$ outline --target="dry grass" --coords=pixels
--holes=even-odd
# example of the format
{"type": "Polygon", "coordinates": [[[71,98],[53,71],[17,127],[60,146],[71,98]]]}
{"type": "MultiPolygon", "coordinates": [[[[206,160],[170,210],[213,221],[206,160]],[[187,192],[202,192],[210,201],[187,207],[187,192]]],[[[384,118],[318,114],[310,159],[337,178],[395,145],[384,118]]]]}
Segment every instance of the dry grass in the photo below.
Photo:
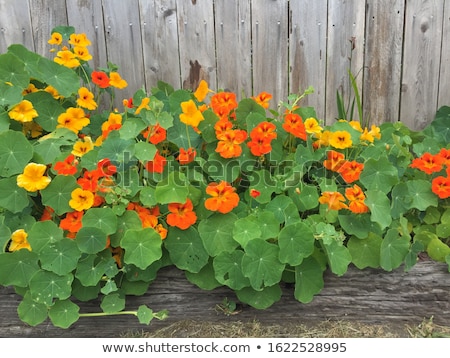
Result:
{"type": "Polygon", "coordinates": [[[163,338],[275,338],[290,338],[294,337],[301,338],[410,338],[433,337],[445,337],[450,338],[450,327],[441,326],[434,324],[431,318],[415,326],[371,325],[354,322],[342,321],[326,321],[311,325],[301,325],[289,323],[281,325],[263,324],[257,321],[247,322],[216,323],[187,320],[181,321],[153,331],[129,332],[122,337],[163,338]]]}

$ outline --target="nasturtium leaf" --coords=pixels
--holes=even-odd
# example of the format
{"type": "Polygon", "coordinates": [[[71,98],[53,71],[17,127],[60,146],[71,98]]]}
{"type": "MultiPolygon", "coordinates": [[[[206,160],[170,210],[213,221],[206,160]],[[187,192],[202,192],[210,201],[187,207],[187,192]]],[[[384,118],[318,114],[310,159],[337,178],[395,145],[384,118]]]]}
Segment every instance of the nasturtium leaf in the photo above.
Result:
{"type": "Polygon", "coordinates": [[[9,53],[4,54],[0,55],[0,77],[3,82],[7,82],[11,84],[11,87],[19,87],[22,91],[28,86],[30,79],[30,75],[25,69],[25,64],[15,56],[9,53]]]}
{"type": "Polygon", "coordinates": [[[366,193],[366,197],[365,204],[369,207],[371,215],[371,221],[379,224],[382,230],[391,224],[392,220],[390,213],[390,202],[387,196],[382,191],[374,190],[368,190],[366,193]]]}
{"type": "Polygon", "coordinates": [[[17,186],[17,177],[16,176],[10,178],[0,179],[0,207],[13,213],[17,213],[22,212],[24,208],[28,207],[29,201],[28,196],[26,190],[22,188],[17,186]]]}
{"type": "Polygon", "coordinates": [[[45,131],[50,132],[54,131],[58,124],[57,120],[60,114],[66,111],[57,99],[56,101],[51,94],[45,91],[38,91],[29,94],[24,98],[32,102],[33,106],[38,113],[38,117],[35,118],[36,123],[40,125],[45,131]]]}
{"type": "Polygon", "coordinates": [[[134,150],[136,158],[141,161],[149,161],[153,160],[157,151],[157,150],[156,146],[150,143],[144,142],[143,143],[142,141],[135,144],[135,148],[134,150]]]}
{"type": "Polygon", "coordinates": [[[133,265],[128,264],[126,268],[126,279],[130,282],[142,281],[145,282],[150,282],[156,279],[158,271],[162,266],[162,259],[154,262],[144,270],[140,269],[133,265]]]}
{"type": "Polygon", "coordinates": [[[214,257],[215,256],[222,252],[232,252],[235,248],[239,246],[239,243],[233,239],[233,234],[234,224],[237,219],[236,215],[232,213],[224,214],[217,213],[201,221],[198,227],[198,231],[202,240],[204,247],[210,256],[214,257]]]}
{"type": "Polygon", "coordinates": [[[284,222],[285,218],[285,216],[284,212],[287,207],[294,202],[292,200],[290,197],[283,195],[278,195],[270,201],[266,206],[265,209],[273,213],[273,214],[275,218],[280,224],[284,222]]]}
{"type": "Polygon", "coordinates": [[[441,223],[436,226],[436,233],[438,237],[442,238],[446,238],[450,237],[450,224],[448,223],[441,223]]]}
{"type": "Polygon", "coordinates": [[[127,279],[123,279],[121,282],[120,291],[121,294],[126,296],[130,295],[135,296],[141,296],[145,294],[148,290],[150,285],[150,282],[144,281],[128,281],[127,279]]]}
{"type": "MultiPolygon", "coordinates": [[[[300,211],[304,211],[309,210],[316,208],[319,204],[319,195],[316,187],[311,185],[304,185],[301,190],[299,195],[297,193],[299,202],[298,206],[300,211]]],[[[294,190],[293,188],[291,192],[295,192],[295,188],[294,190]]]]}
{"type": "Polygon", "coordinates": [[[189,193],[189,189],[185,174],[177,171],[169,172],[169,175],[158,183],[156,187],[155,194],[155,198],[159,204],[179,203],[185,203],[187,199],[189,193]]]}
{"type": "Polygon", "coordinates": [[[293,223],[282,228],[279,234],[278,243],[280,249],[279,254],[280,262],[295,266],[299,265],[303,260],[305,258],[309,256],[313,253],[315,241],[314,234],[310,227],[303,222],[293,223]]]}
{"type": "Polygon", "coordinates": [[[60,95],[64,97],[68,97],[77,92],[79,88],[79,78],[75,72],[75,71],[65,66],[58,64],[55,62],[44,57],[39,57],[38,67],[40,72],[40,76],[38,79],[52,86],[57,90],[60,95]]]}
{"type": "Polygon", "coordinates": [[[76,233],[76,243],[80,251],[84,253],[90,254],[94,254],[99,252],[105,249],[107,241],[107,235],[104,231],[97,227],[87,226],[83,227],[76,233]]]}
{"type": "Polygon", "coordinates": [[[107,158],[111,160],[111,162],[118,162],[126,164],[130,161],[134,154],[134,141],[131,139],[124,139],[120,137],[118,131],[112,131],[108,136],[103,142],[98,152],[99,158],[107,158]]]}
{"type": "Polygon", "coordinates": [[[77,267],[78,260],[81,256],[81,253],[77,246],[77,243],[73,240],[64,238],[41,249],[39,253],[39,259],[40,259],[42,268],[48,271],[51,271],[61,276],[69,273],[77,267]]]}
{"type": "Polygon", "coordinates": [[[264,117],[265,119],[266,112],[265,114],[265,109],[255,101],[254,100],[249,98],[245,98],[240,101],[237,108],[236,109],[236,119],[239,121],[245,121],[247,117],[251,114],[258,114],[264,117]]]}
{"type": "Polygon", "coordinates": [[[269,287],[265,287],[261,290],[255,290],[250,287],[246,287],[240,290],[236,291],[236,295],[238,299],[242,302],[247,304],[254,308],[258,309],[263,310],[268,308],[281,299],[282,291],[279,285],[275,283],[275,285],[269,287]]]}
{"type": "Polygon", "coordinates": [[[260,240],[253,240],[248,242],[245,248],[245,253],[242,260],[242,269],[244,276],[249,278],[252,288],[256,290],[261,290],[265,287],[272,286],[280,281],[285,265],[278,260],[279,248],[277,245],[260,240]]]}
{"type": "Polygon", "coordinates": [[[31,296],[35,302],[44,304],[50,307],[53,303],[53,299],[56,298],[63,300],[69,298],[71,294],[71,285],[74,277],[71,273],[63,276],[57,275],[56,273],[40,270],[32,276],[29,284],[31,296]]]}
{"type": "Polygon", "coordinates": [[[65,213],[73,211],[73,209],[69,206],[69,202],[71,199],[71,195],[72,191],[79,187],[74,176],[57,175],[50,183],[46,188],[40,191],[42,197],[42,201],[43,205],[52,207],[57,215],[61,215],[65,213]]]}
{"type": "Polygon", "coordinates": [[[162,241],[160,235],[152,228],[146,228],[142,229],[131,229],[127,231],[121,240],[121,246],[125,251],[124,262],[132,264],[142,269],[144,269],[157,260],[161,258],[162,254],[162,248],[161,250],[162,241]]]}
{"type": "Polygon", "coordinates": [[[259,227],[261,231],[261,239],[265,240],[278,237],[280,230],[280,225],[273,212],[269,211],[266,207],[266,210],[262,210],[255,213],[249,216],[250,219],[256,223],[259,227]]]}
{"type": "Polygon", "coordinates": [[[116,232],[110,235],[111,246],[115,247],[119,246],[121,239],[128,229],[138,229],[142,228],[142,222],[138,215],[136,211],[126,210],[121,216],[117,217],[117,228],[116,232]]]}
{"type": "Polygon", "coordinates": [[[239,219],[235,221],[233,229],[233,239],[239,243],[243,247],[245,247],[248,241],[255,239],[261,238],[261,230],[258,224],[254,222],[248,217],[244,217],[239,219]]]}
{"type": "Polygon", "coordinates": [[[87,210],[83,216],[82,221],[83,227],[94,227],[99,229],[103,231],[107,235],[115,233],[117,229],[117,217],[114,213],[111,208],[92,208],[87,210]]]}
{"type": "Polygon", "coordinates": [[[31,247],[33,252],[39,253],[42,249],[59,241],[64,239],[63,230],[57,226],[54,222],[50,220],[42,221],[35,222],[28,233],[27,239],[31,247]]]}
{"type": "Polygon", "coordinates": [[[153,310],[148,307],[144,305],[140,305],[137,312],[137,316],[139,321],[139,323],[149,325],[151,321],[154,317],[153,312],[153,310]]]}
{"type": "Polygon", "coordinates": [[[204,120],[199,123],[198,129],[201,131],[203,140],[207,143],[209,143],[217,141],[217,137],[216,136],[214,127],[217,121],[218,121],[218,116],[210,109],[206,109],[203,113],[204,120]]]}
{"type": "Polygon", "coordinates": [[[107,295],[113,292],[119,291],[116,283],[113,279],[109,278],[104,282],[104,283],[100,290],[101,293],[105,295],[107,295]]]}
{"type": "Polygon", "coordinates": [[[52,323],[55,327],[59,327],[64,329],[68,328],[79,319],[80,315],[79,314],[79,306],[67,299],[65,300],[56,300],[54,305],[49,308],[48,315],[52,323]]]}
{"type": "Polygon", "coordinates": [[[312,301],[314,296],[322,290],[324,286],[323,273],[323,269],[321,265],[313,256],[305,258],[301,264],[295,267],[295,284],[294,297],[299,301],[303,303],[308,303],[312,301]]]}
{"type": "Polygon", "coordinates": [[[173,126],[167,129],[167,139],[178,147],[187,148],[190,146],[195,147],[199,145],[201,141],[200,137],[194,130],[191,126],[188,126],[183,123],[179,121],[176,121],[173,126]]]}
{"type": "MultiPolygon", "coordinates": [[[[5,82],[1,82],[0,85],[0,106],[7,106],[11,104],[14,104],[18,103],[22,100],[22,96],[23,88],[16,86],[12,86],[5,82]]],[[[10,119],[6,112],[4,112],[5,116],[4,118],[8,120],[8,125],[9,123],[10,119]]],[[[5,130],[8,128],[4,128],[5,130]]]]}
{"type": "Polygon", "coordinates": [[[363,269],[369,267],[374,268],[378,268],[380,265],[380,253],[382,238],[375,234],[369,233],[366,239],[360,239],[354,236],[350,238],[347,244],[348,249],[352,258],[352,263],[359,269],[363,269]]]}
{"type": "Polygon", "coordinates": [[[414,241],[416,242],[413,242],[408,253],[405,258],[405,272],[409,271],[418,261],[418,255],[425,250],[425,246],[419,241],[414,241]]]}
{"type": "Polygon", "coordinates": [[[0,285],[7,286],[13,285],[20,287],[27,287],[32,276],[39,270],[38,257],[36,253],[28,251],[26,248],[9,253],[0,253],[0,285]]]}
{"type": "Polygon", "coordinates": [[[336,241],[334,241],[329,244],[324,246],[325,250],[327,254],[328,261],[332,272],[337,275],[340,276],[344,275],[347,270],[348,266],[351,262],[352,258],[349,252],[348,248],[341,243],[336,241]]]}
{"type": "Polygon", "coordinates": [[[127,118],[122,124],[121,128],[119,130],[120,137],[123,139],[133,139],[137,137],[143,130],[147,128],[147,126],[145,122],[140,118],[127,118]]]}
{"type": "Polygon", "coordinates": [[[342,228],[348,235],[354,235],[361,239],[368,237],[369,233],[376,231],[374,224],[370,219],[370,214],[360,214],[356,215],[352,214],[339,214],[338,217],[339,223],[342,228]]]}
{"type": "Polygon", "coordinates": [[[241,165],[237,159],[230,159],[222,158],[218,153],[214,152],[209,155],[209,156],[202,169],[215,181],[219,181],[223,180],[230,183],[234,182],[238,178],[241,173],[241,165]]]}
{"type": "Polygon", "coordinates": [[[0,176],[5,177],[9,177],[16,174],[22,173],[23,169],[33,156],[33,149],[31,145],[24,135],[20,132],[12,130],[10,130],[0,133],[0,176]]]}
{"type": "Polygon", "coordinates": [[[215,276],[218,282],[229,287],[234,290],[240,290],[245,287],[250,286],[249,279],[243,275],[242,270],[242,259],[244,252],[240,250],[236,250],[230,253],[223,252],[216,256],[213,261],[213,265],[215,273],[215,276]]]}
{"type": "Polygon", "coordinates": [[[48,315],[48,310],[47,305],[35,302],[31,298],[31,296],[28,291],[24,296],[22,301],[20,303],[17,308],[18,315],[21,320],[31,326],[36,326],[43,322],[47,319],[48,315]]]}
{"type": "Polygon", "coordinates": [[[107,258],[103,257],[99,258],[98,255],[86,255],[80,258],[76,269],[75,276],[83,286],[96,286],[105,274],[105,272],[109,266],[114,260],[112,257],[107,258]]]}
{"type": "Polygon", "coordinates": [[[198,273],[194,273],[187,271],[185,273],[187,280],[203,290],[212,290],[222,285],[216,280],[212,262],[208,262],[198,273]]]}
{"type": "Polygon", "coordinates": [[[108,313],[116,313],[122,311],[125,307],[125,298],[123,297],[118,293],[112,293],[103,297],[100,307],[102,308],[103,312],[108,313]]]}
{"type": "Polygon", "coordinates": [[[272,193],[273,194],[276,188],[276,182],[271,176],[270,172],[264,169],[262,170],[255,170],[250,181],[251,188],[256,190],[261,193],[255,200],[259,203],[263,204],[271,202],[272,193]]]}
{"type": "Polygon", "coordinates": [[[450,255],[450,247],[439,239],[437,238],[433,238],[429,243],[427,247],[427,252],[430,257],[434,260],[442,262],[446,262],[445,261],[446,256],[450,255]]]}
{"type": "Polygon", "coordinates": [[[378,159],[368,159],[364,164],[364,168],[360,176],[360,180],[367,190],[374,191],[379,191],[386,194],[390,191],[393,186],[399,182],[399,176],[397,168],[389,161],[387,157],[384,156],[378,159]]]}
{"type": "Polygon", "coordinates": [[[404,260],[409,251],[410,245],[410,241],[408,237],[400,236],[398,230],[394,229],[389,229],[383,239],[380,250],[380,265],[383,269],[387,271],[391,271],[399,267],[404,260]]]}
{"type": "Polygon", "coordinates": [[[431,191],[431,182],[428,180],[408,180],[406,183],[408,190],[408,196],[412,198],[412,202],[410,208],[414,208],[424,212],[428,207],[432,206],[436,207],[438,204],[438,199],[436,195],[431,191]]]}
{"type": "Polygon", "coordinates": [[[299,212],[297,206],[293,203],[292,203],[288,205],[284,211],[284,215],[285,217],[284,222],[285,226],[293,224],[298,223],[301,221],[299,212]]]}
{"type": "Polygon", "coordinates": [[[179,269],[195,273],[199,272],[208,262],[209,256],[204,247],[201,239],[196,229],[192,227],[185,230],[182,230],[174,227],[169,230],[167,238],[164,241],[164,245],[168,252],[172,263],[179,269]]]}

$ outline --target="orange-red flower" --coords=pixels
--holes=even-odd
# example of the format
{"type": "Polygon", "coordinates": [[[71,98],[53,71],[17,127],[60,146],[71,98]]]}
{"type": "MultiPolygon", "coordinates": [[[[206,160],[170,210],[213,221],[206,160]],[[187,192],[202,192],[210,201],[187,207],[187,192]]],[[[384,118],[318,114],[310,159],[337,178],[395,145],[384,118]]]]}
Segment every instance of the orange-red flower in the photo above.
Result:
{"type": "Polygon", "coordinates": [[[437,155],[444,159],[443,164],[444,165],[448,167],[450,167],[450,149],[442,148],[438,154],[437,155]]]}
{"type": "Polygon", "coordinates": [[[98,184],[99,174],[97,170],[94,170],[90,171],[86,171],[83,173],[83,177],[81,177],[77,179],[77,183],[80,185],[83,190],[94,192],[97,190],[98,184]]]}
{"type": "Polygon", "coordinates": [[[293,113],[288,113],[285,117],[284,122],[282,126],[285,131],[292,134],[293,135],[298,138],[305,140],[307,139],[307,136],[306,129],[301,116],[297,114],[293,113]]]}
{"type": "Polygon", "coordinates": [[[210,105],[214,113],[220,117],[218,118],[223,118],[229,115],[233,109],[237,108],[238,104],[236,100],[236,95],[231,92],[221,92],[214,94],[211,98],[210,105]]]}
{"type": "Polygon", "coordinates": [[[229,158],[238,157],[241,155],[242,151],[240,144],[244,142],[247,137],[246,131],[237,129],[235,130],[230,129],[225,131],[219,135],[218,139],[220,139],[218,143],[215,151],[219,153],[221,157],[225,158],[229,158]]]}
{"type": "Polygon", "coordinates": [[[249,193],[252,198],[256,198],[260,196],[261,194],[261,192],[255,189],[250,189],[249,193]]]}
{"type": "Polygon", "coordinates": [[[263,108],[268,109],[269,107],[269,103],[272,98],[272,95],[266,92],[262,92],[257,95],[257,96],[251,98],[255,100],[255,102],[262,106],[263,108]]]}
{"type": "Polygon", "coordinates": [[[239,204],[239,197],[237,193],[235,193],[235,188],[225,181],[221,181],[220,183],[210,183],[206,189],[206,193],[213,197],[205,199],[205,207],[209,210],[213,211],[217,211],[224,214],[229,212],[239,204]]]}
{"type": "Polygon", "coordinates": [[[73,154],[69,154],[63,161],[60,161],[56,162],[53,168],[57,173],[59,175],[74,175],[77,171],[77,167],[78,161],[73,154]]]}
{"type": "Polygon", "coordinates": [[[195,158],[196,154],[196,150],[193,148],[188,148],[186,151],[184,148],[180,148],[178,157],[177,158],[177,159],[181,165],[185,165],[191,163],[195,158]]]}
{"type": "Polygon", "coordinates": [[[345,161],[345,157],[344,154],[333,150],[329,150],[327,153],[327,158],[323,163],[324,167],[329,170],[334,171],[336,172],[342,165],[345,161]]]}
{"type": "Polygon", "coordinates": [[[345,198],[341,193],[337,192],[323,192],[320,198],[319,199],[319,203],[322,204],[327,204],[329,210],[338,210],[347,208],[347,206],[344,202],[345,198]]]}
{"type": "Polygon", "coordinates": [[[426,152],[420,157],[413,160],[410,166],[413,168],[416,168],[428,174],[430,174],[441,171],[445,161],[444,157],[438,154],[433,156],[430,152],[426,152]]]}
{"type": "Polygon", "coordinates": [[[445,199],[450,197],[450,177],[448,177],[438,176],[432,180],[432,192],[442,199],[445,199]]]}
{"type": "Polygon", "coordinates": [[[255,127],[251,130],[250,135],[251,141],[247,143],[247,144],[250,149],[252,154],[256,156],[260,156],[269,153],[272,149],[271,145],[271,141],[277,137],[276,131],[276,126],[270,122],[265,121],[260,123],[255,127]]]}
{"type": "Polygon", "coordinates": [[[193,210],[193,205],[192,200],[188,199],[184,204],[178,203],[172,203],[168,205],[168,209],[170,212],[167,216],[166,220],[168,225],[177,227],[183,230],[187,229],[196,222],[197,218],[196,214],[193,210]]]}
{"type": "Polygon", "coordinates": [[[60,221],[60,225],[59,225],[61,229],[68,231],[72,233],[77,233],[82,227],[82,220],[84,212],[82,211],[73,211],[75,212],[70,212],[66,214],[65,218],[60,221]]]}
{"type": "Polygon", "coordinates": [[[53,220],[54,209],[49,206],[45,206],[43,210],[43,212],[40,218],[40,221],[44,221],[53,220]]]}
{"type": "Polygon", "coordinates": [[[260,156],[269,153],[272,149],[271,143],[269,141],[265,140],[262,138],[257,138],[248,142],[247,145],[250,149],[251,153],[255,156],[260,156]]]}
{"type": "Polygon", "coordinates": [[[105,88],[109,87],[109,79],[108,75],[104,72],[100,71],[93,71],[91,75],[92,82],[101,88],[105,88]]]}
{"type": "Polygon", "coordinates": [[[167,162],[166,158],[165,157],[160,155],[158,150],[154,156],[153,160],[147,162],[145,165],[146,170],[150,172],[162,173],[167,162]]]}
{"type": "Polygon", "coordinates": [[[364,164],[360,163],[356,161],[344,161],[341,166],[337,169],[338,174],[339,173],[346,183],[351,183],[359,179],[361,173],[364,168],[364,164]]]}
{"type": "Polygon", "coordinates": [[[345,195],[349,202],[348,209],[354,213],[365,213],[369,211],[368,205],[367,207],[364,202],[365,198],[365,194],[359,186],[355,184],[354,186],[346,189],[345,191],[345,195]]]}
{"type": "Polygon", "coordinates": [[[155,145],[165,140],[167,136],[167,130],[162,127],[158,124],[157,124],[150,126],[143,132],[142,133],[144,137],[145,138],[151,143],[155,145]]]}

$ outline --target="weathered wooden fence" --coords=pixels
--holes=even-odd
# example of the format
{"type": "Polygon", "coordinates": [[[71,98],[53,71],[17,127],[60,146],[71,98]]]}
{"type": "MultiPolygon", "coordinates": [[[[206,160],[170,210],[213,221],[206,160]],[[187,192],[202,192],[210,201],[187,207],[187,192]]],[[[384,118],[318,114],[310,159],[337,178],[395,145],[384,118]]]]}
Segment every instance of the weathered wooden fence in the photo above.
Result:
{"type": "Polygon", "coordinates": [[[123,77],[127,79],[129,87],[121,93],[126,98],[144,85],[148,91],[161,79],[177,88],[195,88],[200,79],[206,79],[212,89],[223,88],[250,96],[265,90],[273,95],[272,107],[276,108],[278,101],[286,98],[289,93],[302,91],[310,85],[316,89],[302,104],[316,107],[319,118],[331,122],[337,117],[336,90],[342,90],[346,99],[350,92],[348,69],[355,73],[362,97],[365,116],[375,123],[400,120],[413,129],[420,129],[430,122],[439,106],[450,104],[450,0],[219,0],[0,0],[0,52],[4,52],[11,43],[20,43],[41,54],[50,54],[47,42],[52,28],[58,25],[72,25],[79,32],[85,32],[93,43],[90,49],[94,66],[105,66],[107,61],[117,64],[123,77]]]}

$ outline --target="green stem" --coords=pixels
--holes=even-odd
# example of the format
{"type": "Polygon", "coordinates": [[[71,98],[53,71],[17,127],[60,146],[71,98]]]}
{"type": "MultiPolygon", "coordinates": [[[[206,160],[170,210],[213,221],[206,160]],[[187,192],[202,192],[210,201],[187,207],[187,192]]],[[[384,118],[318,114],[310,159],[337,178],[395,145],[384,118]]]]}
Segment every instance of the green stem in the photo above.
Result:
{"type": "Polygon", "coordinates": [[[186,132],[188,140],[188,144],[189,148],[191,148],[191,144],[189,132],[187,123],[186,125],[186,132]]]}

